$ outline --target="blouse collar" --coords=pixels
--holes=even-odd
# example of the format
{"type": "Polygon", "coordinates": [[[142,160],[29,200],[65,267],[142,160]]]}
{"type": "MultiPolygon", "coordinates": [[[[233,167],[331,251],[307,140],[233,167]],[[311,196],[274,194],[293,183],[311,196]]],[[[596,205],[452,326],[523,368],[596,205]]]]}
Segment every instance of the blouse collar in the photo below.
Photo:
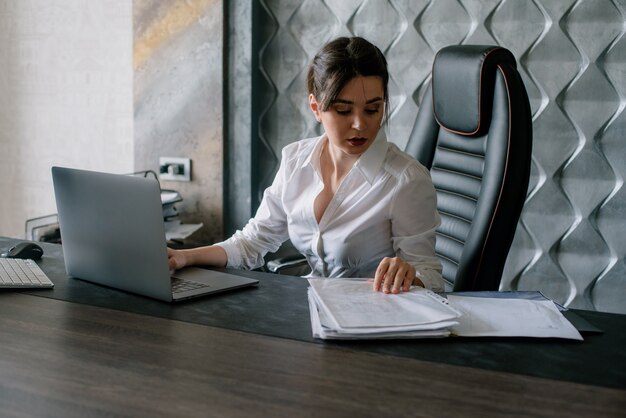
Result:
{"type": "Polygon", "coordinates": [[[364,154],[363,153],[357,162],[356,161],[355,167],[360,170],[368,182],[372,185],[381,168],[386,157],[387,147],[387,139],[383,127],[381,127],[374,141],[364,154]]]}
{"type": "MultiPolygon", "coordinates": [[[[386,156],[387,146],[387,137],[382,126],[374,141],[366,151],[359,158],[354,167],[360,171],[364,176],[368,183],[372,184],[380,170],[386,156]]],[[[321,174],[320,159],[324,144],[328,139],[325,133],[318,138],[318,140],[313,149],[304,162],[304,165],[311,165],[321,178],[321,174]]]]}

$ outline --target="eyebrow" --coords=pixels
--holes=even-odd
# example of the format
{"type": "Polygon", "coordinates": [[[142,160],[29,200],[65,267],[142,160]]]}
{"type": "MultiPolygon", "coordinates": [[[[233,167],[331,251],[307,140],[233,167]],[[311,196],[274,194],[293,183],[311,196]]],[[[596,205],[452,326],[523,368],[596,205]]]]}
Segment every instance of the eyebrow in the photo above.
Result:
{"type": "MultiPolygon", "coordinates": [[[[350,105],[354,104],[354,102],[349,100],[340,99],[336,99],[330,104],[337,104],[335,103],[346,104],[350,104],[350,105]]],[[[384,100],[381,98],[383,97],[375,97],[366,101],[366,104],[370,104],[376,102],[384,100]]]]}

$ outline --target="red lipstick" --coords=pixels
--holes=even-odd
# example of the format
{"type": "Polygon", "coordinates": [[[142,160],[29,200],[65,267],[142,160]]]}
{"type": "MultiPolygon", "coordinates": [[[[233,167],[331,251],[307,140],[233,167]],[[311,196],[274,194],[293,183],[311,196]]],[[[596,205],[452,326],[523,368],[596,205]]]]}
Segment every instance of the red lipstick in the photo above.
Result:
{"type": "Polygon", "coordinates": [[[367,141],[367,138],[359,137],[355,137],[348,139],[348,141],[352,146],[360,146],[364,145],[367,141]]]}

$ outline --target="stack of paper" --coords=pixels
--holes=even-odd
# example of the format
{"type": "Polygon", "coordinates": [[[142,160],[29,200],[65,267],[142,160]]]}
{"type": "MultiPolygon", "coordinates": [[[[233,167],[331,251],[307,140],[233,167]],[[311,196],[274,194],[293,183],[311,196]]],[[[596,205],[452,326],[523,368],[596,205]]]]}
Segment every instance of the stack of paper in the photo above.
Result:
{"type": "Polygon", "coordinates": [[[431,291],[416,287],[407,292],[392,295],[373,291],[371,282],[360,279],[309,279],[310,286],[308,293],[313,333],[314,337],[325,339],[363,339],[444,337],[449,336],[451,327],[458,325],[459,311],[451,307],[446,299],[439,296],[431,291]]]}

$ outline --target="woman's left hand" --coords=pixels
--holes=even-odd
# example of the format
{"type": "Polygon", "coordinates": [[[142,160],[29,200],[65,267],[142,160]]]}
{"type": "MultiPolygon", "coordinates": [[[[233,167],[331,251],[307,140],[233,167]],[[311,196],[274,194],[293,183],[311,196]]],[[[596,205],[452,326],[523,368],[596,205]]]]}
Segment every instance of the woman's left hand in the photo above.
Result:
{"type": "Polygon", "coordinates": [[[381,261],[376,271],[373,287],[374,291],[382,291],[385,293],[390,293],[397,294],[401,291],[409,291],[412,284],[424,285],[416,276],[416,271],[414,267],[399,257],[384,257],[381,261]]]}

